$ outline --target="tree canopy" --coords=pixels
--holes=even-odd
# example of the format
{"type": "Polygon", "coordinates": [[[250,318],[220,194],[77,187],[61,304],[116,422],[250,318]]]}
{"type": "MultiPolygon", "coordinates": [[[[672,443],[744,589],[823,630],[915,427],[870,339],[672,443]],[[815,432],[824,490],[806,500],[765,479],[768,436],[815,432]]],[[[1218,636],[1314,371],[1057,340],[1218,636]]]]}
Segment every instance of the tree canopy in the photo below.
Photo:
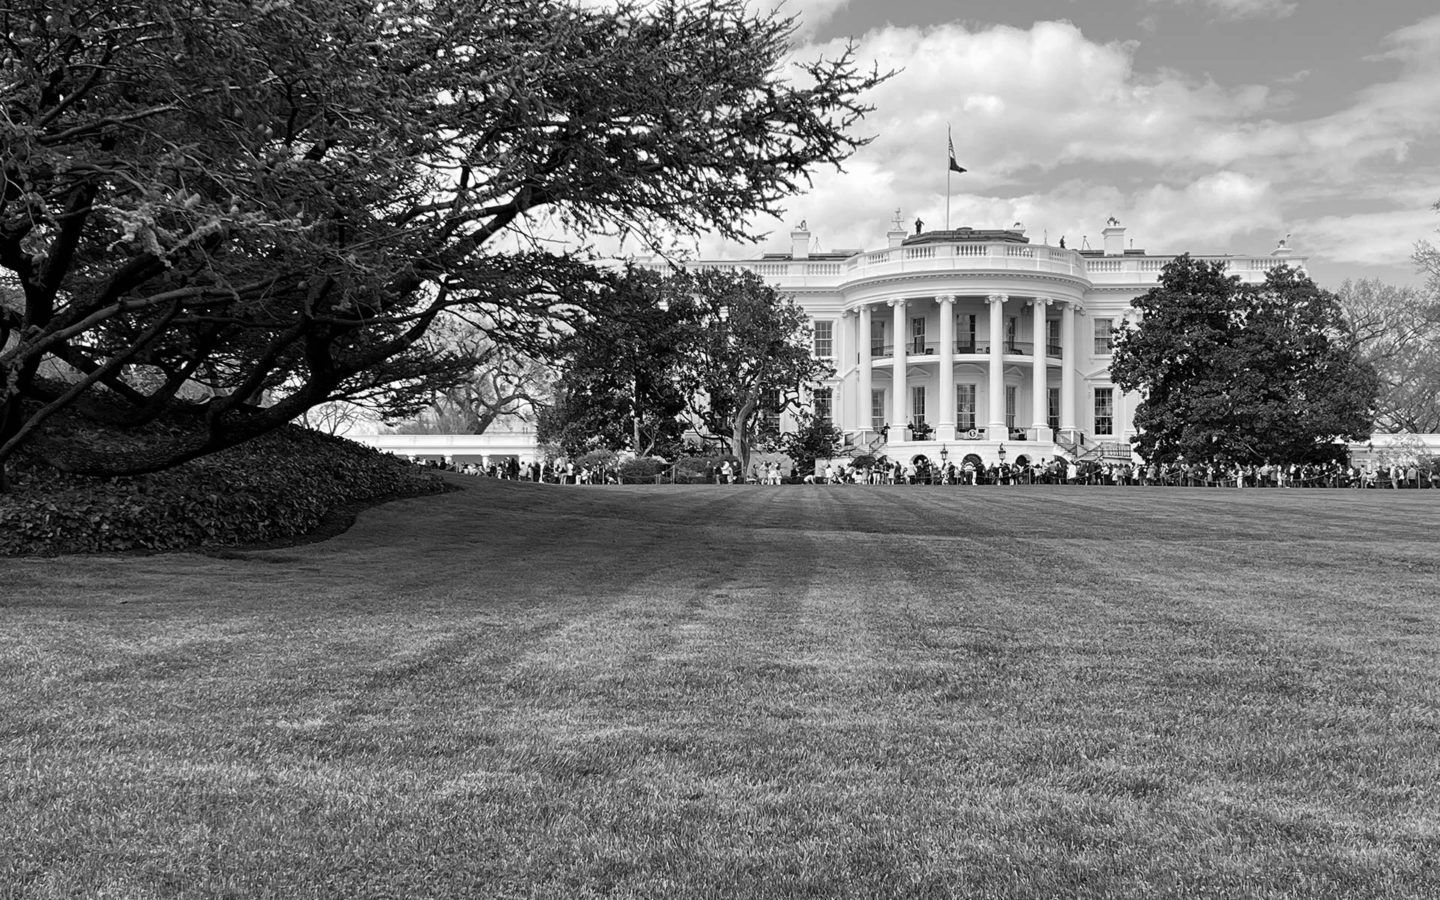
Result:
{"type": "Polygon", "coordinates": [[[778,439],[777,419],[781,413],[798,405],[802,394],[833,373],[829,363],[814,357],[808,316],[792,298],[779,294],[754,273],[706,269],[678,272],[671,277],[675,309],[695,324],[695,340],[687,357],[688,381],[692,388],[689,412],[692,426],[705,439],[714,441],[739,458],[743,469],[747,466],[758,439],[767,442],[778,439]]]}
{"type": "Polygon", "coordinates": [[[1282,265],[1268,272],[1264,284],[1245,284],[1226,273],[1222,263],[1194,260],[1186,254],[1164,268],[1158,285],[1132,302],[1140,321],[1119,332],[1110,371],[1118,385],[1143,397],[1135,412],[1137,450],[1146,460],[1243,463],[1322,461],[1344,454],[1335,438],[1362,439],[1369,434],[1377,382],[1373,368],[1359,357],[1356,341],[1337,298],[1294,269],[1282,265]]]}
{"type": "Polygon", "coordinates": [[[104,474],[152,471],[222,448],[286,422],[315,404],[399,385],[424,389],[456,374],[438,366],[421,339],[447,309],[462,306],[490,324],[496,342],[527,346],[548,340],[587,296],[590,269],[524,241],[528,218],[540,214],[575,232],[701,233],[747,239],[749,215],[775,212],[819,164],[838,165],[864,141],[849,132],[867,110],[858,96],[885,76],[858,71],[850,52],[784,68],[794,23],[778,14],[750,12],[743,0],[625,2],[603,9],[556,0],[400,0],[372,5],[320,0],[15,0],[0,11],[0,276],[14,290],[0,313],[0,489],[5,461],[23,446],[64,470],[104,474]],[[79,416],[110,430],[97,440],[73,440],[79,416]],[[205,402],[184,402],[187,384],[209,388],[205,402]]]}
{"type": "Polygon", "coordinates": [[[581,322],[560,342],[555,364],[558,371],[553,401],[539,414],[538,440],[557,445],[574,459],[589,449],[629,450],[641,456],[672,456],[678,451],[684,426],[679,416],[687,408],[689,387],[682,371],[687,349],[693,339],[693,325],[666,303],[664,278],[659,273],[633,268],[601,290],[593,316],[581,322]]]}
{"type": "Polygon", "coordinates": [[[752,448],[777,441],[779,414],[797,408],[801,397],[831,373],[829,365],[813,356],[808,318],[794,300],[782,295],[752,273],[711,270],[677,270],[666,275],[634,268],[601,295],[598,315],[576,326],[574,333],[561,343],[562,355],[554,405],[542,415],[541,441],[558,443],[571,453],[592,446],[665,454],[676,452],[682,433],[688,432],[733,454],[747,466],[752,448]]]}

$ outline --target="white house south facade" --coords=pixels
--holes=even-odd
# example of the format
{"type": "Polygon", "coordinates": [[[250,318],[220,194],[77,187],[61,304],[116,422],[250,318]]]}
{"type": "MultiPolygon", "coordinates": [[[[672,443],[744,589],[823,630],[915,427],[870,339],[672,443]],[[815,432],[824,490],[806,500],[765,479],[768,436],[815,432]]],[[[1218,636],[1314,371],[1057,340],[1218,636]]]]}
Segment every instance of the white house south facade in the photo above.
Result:
{"type": "MultiPolygon", "coordinates": [[[[747,260],[701,260],[689,267],[749,270],[798,301],[812,321],[816,354],[831,360],[836,375],[812,398],[816,412],[834,422],[846,435],[852,451],[883,454],[894,460],[988,464],[1096,457],[1129,459],[1136,396],[1119,391],[1109,376],[1112,330],[1134,314],[1131,301],[1154,286],[1169,256],[1125,248],[1125,228],[1112,218],[1103,232],[1103,247],[1095,250],[1031,244],[1022,230],[891,232],[885,249],[847,253],[811,254],[809,233],[803,226],[791,233],[792,252],[747,260]]],[[[1224,262],[1230,273],[1257,283],[1275,264],[1305,265],[1282,244],[1267,256],[1200,257],[1224,262]]]]}

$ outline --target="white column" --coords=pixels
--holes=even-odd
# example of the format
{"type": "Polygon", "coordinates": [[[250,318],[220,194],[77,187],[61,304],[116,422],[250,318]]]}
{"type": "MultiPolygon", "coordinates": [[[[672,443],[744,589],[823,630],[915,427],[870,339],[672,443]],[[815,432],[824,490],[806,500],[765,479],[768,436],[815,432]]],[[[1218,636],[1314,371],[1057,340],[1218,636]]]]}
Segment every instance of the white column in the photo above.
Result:
{"type": "Polygon", "coordinates": [[[1073,431],[1076,427],[1076,400],[1075,367],[1077,362],[1076,325],[1077,304],[1071,301],[1062,304],[1061,343],[1061,372],[1060,427],[1062,431],[1073,431]]]}
{"type": "Polygon", "coordinates": [[[990,357],[989,362],[989,417],[987,438],[992,441],[1005,439],[1008,435],[1005,423],[1003,359],[1004,328],[1004,304],[1007,298],[1006,294],[993,294],[988,296],[989,310],[990,357]]]}
{"type": "Polygon", "coordinates": [[[893,310],[893,349],[892,394],[891,437],[894,441],[907,439],[904,429],[908,419],[906,410],[908,402],[906,379],[906,349],[904,341],[905,329],[906,302],[903,298],[888,301],[893,310]]]}
{"type": "Polygon", "coordinates": [[[1037,298],[1032,301],[1033,321],[1032,417],[1032,440],[1041,441],[1053,440],[1048,424],[1047,368],[1046,364],[1045,331],[1047,311],[1052,301],[1047,298],[1037,298]]]}
{"type": "Polygon", "coordinates": [[[868,430],[872,428],[871,411],[872,379],[871,326],[871,306],[867,304],[861,307],[859,313],[859,325],[858,346],[859,354],[858,401],[860,408],[859,429],[868,430]]]}
{"type": "Polygon", "coordinates": [[[837,395],[832,400],[837,426],[845,431],[854,429],[855,418],[853,396],[855,392],[852,388],[855,379],[848,373],[854,359],[854,317],[852,311],[846,310],[841,313],[838,323],[838,347],[833,361],[838,381],[836,388],[837,395]]]}
{"type": "Polygon", "coordinates": [[[936,426],[936,439],[944,441],[955,441],[956,415],[954,368],[954,303],[955,295],[940,295],[937,299],[939,307],[940,324],[939,383],[939,407],[936,426]]]}

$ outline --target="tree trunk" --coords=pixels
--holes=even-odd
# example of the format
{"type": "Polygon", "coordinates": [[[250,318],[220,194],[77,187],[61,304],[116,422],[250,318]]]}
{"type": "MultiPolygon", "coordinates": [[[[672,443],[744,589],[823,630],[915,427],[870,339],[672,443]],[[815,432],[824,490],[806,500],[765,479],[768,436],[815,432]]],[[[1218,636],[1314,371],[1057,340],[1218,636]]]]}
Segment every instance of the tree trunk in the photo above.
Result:
{"type": "Polygon", "coordinates": [[[754,396],[747,398],[734,417],[732,429],[732,437],[736,455],[739,460],[742,474],[748,471],[751,448],[751,438],[749,424],[753,418],[759,400],[754,396]]]}

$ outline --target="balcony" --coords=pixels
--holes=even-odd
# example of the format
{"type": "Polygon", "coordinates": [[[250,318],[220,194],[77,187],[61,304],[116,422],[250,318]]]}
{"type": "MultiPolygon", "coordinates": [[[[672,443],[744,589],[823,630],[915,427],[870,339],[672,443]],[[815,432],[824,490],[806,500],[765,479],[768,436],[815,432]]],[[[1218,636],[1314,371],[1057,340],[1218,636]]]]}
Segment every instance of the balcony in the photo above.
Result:
{"type": "MultiPolygon", "coordinates": [[[[846,259],[816,259],[706,260],[686,264],[690,269],[715,269],[753,272],[777,288],[831,289],[864,278],[927,272],[978,271],[1018,274],[1028,272],[1073,278],[1079,285],[1154,284],[1172,255],[1083,256],[1075,250],[1032,244],[959,241],[898,247],[857,254],[846,259]]],[[[1276,258],[1267,256],[1204,256],[1195,258],[1219,263],[1247,283],[1262,281],[1267,270],[1280,263],[1304,268],[1305,257],[1276,258]]],[[[641,264],[648,268],[664,272],[671,264],[659,259],[641,264]]]]}
{"type": "Polygon", "coordinates": [[[1085,262],[1076,251],[1045,246],[1002,242],[986,243],[961,241],[949,244],[926,244],[892,248],[860,254],[843,261],[846,280],[852,278],[927,271],[990,270],[1033,272],[1082,278],[1086,276],[1085,262]]]}
{"type": "MultiPolygon", "coordinates": [[[[903,351],[909,357],[938,355],[942,344],[937,341],[926,341],[922,339],[911,339],[902,344],[903,351]]],[[[979,342],[969,338],[962,338],[954,342],[953,355],[989,356],[991,345],[987,342],[979,342]]],[[[1032,356],[1035,344],[1028,341],[1008,340],[999,344],[1003,355],[1032,356]]],[[[894,345],[873,343],[871,347],[871,360],[891,359],[894,354],[894,345]]],[[[1045,348],[1046,356],[1052,358],[1063,358],[1062,345],[1046,343],[1045,348]]]]}

